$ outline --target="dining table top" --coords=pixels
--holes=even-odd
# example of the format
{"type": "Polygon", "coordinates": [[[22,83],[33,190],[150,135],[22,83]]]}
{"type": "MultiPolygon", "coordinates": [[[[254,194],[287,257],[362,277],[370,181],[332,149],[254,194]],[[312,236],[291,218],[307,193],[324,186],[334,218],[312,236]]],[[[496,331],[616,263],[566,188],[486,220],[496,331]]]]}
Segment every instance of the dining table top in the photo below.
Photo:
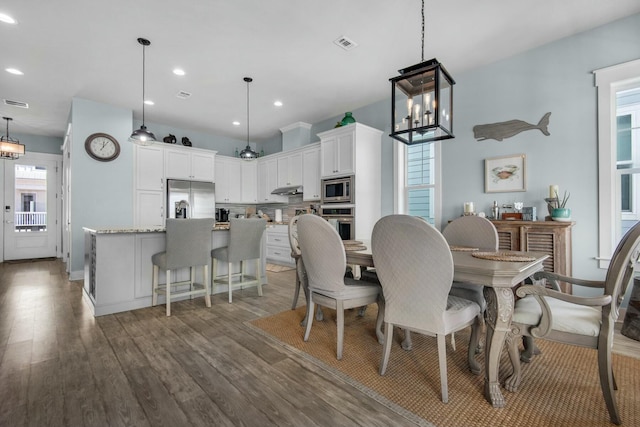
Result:
{"type": "MultiPolygon", "coordinates": [[[[452,254],[454,266],[454,281],[464,282],[493,287],[513,287],[537,271],[542,270],[542,262],[549,257],[547,253],[531,251],[520,251],[488,250],[477,248],[477,250],[461,251],[452,249],[452,254]],[[495,260],[480,258],[472,254],[476,252],[492,252],[497,254],[512,255],[516,258],[520,256],[527,259],[522,261],[495,260]]],[[[367,249],[350,250],[349,246],[345,245],[345,250],[347,264],[351,264],[369,267],[375,267],[372,254],[370,241],[360,241],[367,249]]]]}

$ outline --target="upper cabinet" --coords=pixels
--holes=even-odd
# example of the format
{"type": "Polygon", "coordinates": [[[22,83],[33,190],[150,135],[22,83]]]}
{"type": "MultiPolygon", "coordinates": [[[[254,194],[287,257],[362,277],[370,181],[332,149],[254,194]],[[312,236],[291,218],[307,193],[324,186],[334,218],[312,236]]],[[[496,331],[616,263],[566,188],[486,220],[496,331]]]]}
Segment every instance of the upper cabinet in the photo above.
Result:
{"type": "Polygon", "coordinates": [[[298,151],[290,154],[279,155],[277,161],[278,165],[277,182],[278,187],[302,185],[302,152],[298,151]]]}
{"type": "MultiPolygon", "coordinates": [[[[376,166],[380,157],[381,141],[381,131],[359,123],[354,123],[317,134],[321,141],[321,176],[326,177],[365,173],[376,166]]],[[[380,174],[379,166],[375,173],[380,174]]]]}
{"type": "Polygon", "coordinates": [[[243,203],[258,203],[257,194],[257,161],[242,161],[241,166],[241,199],[243,203]]]}
{"type": "Polygon", "coordinates": [[[190,148],[180,149],[166,149],[165,160],[165,164],[166,178],[213,182],[215,178],[215,152],[190,148]]]}
{"type": "Polygon", "coordinates": [[[306,149],[303,153],[303,201],[313,201],[320,200],[321,187],[320,158],[320,148],[319,144],[315,144],[312,148],[306,149]]]}
{"type": "Polygon", "coordinates": [[[258,159],[257,174],[257,191],[258,203],[288,203],[288,197],[284,196],[271,194],[272,191],[278,187],[277,177],[278,173],[278,158],[272,157],[258,159]]]}
{"type": "Polygon", "coordinates": [[[354,173],[355,130],[345,131],[341,128],[337,128],[337,130],[325,132],[317,136],[321,136],[321,176],[349,175],[354,173]]]}
{"type": "Polygon", "coordinates": [[[241,202],[242,180],[241,160],[229,157],[218,156],[215,161],[215,199],[217,203],[237,203],[241,202]]]}
{"type": "Polygon", "coordinates": [[[142,146],[136,145],[134,150],[135,176],[136,181],[135,186],[135,190],[162,190],[164,183],[164,149],[154,146],[142,146]]]}

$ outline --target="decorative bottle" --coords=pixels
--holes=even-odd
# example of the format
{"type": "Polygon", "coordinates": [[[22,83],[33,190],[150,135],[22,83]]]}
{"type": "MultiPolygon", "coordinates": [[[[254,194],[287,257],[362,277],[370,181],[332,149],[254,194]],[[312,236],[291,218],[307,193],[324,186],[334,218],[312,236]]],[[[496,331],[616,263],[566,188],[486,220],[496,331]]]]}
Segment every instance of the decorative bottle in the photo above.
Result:
{"type": "Polygon", "coordinates": [[[500,219],[499,215],[500,215],[499,207],[496,200],[495,202],[494,200],[493,205],[491,211],[493,219],[499,220],[500,219]]]}
{"type": "Polygon", "coordinates": [[[352,112],[346,112],[344,117],[341,121],[341,125],[344,126],[353,123],[357,122],[356,121],[352,114],[352,112]]]}
{"type": "Polygon", "coordinates": [[[234,155],[236,158],[239,157],[239,152],[237,146],[235,149],[234,155]]]}

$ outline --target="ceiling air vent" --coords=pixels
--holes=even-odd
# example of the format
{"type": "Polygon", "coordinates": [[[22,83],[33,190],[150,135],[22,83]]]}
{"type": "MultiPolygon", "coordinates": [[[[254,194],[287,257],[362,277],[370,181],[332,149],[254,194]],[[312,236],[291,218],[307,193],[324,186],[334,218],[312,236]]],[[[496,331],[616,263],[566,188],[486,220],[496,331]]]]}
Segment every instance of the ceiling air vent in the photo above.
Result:
{"type": "Polygon", "coordinates": [[[176,96],[181,99],[185,99],[189,98],[192,94],[188,92],[182,90],[178,92],[176,96]]]}
{"type": "Polygon", "coordinates": [[[357,47],[357,43],[356,43],[347,37],[346,36],[342,36],[340,37],[334,41],[335,44],[348,51],[356,47],[357,47]]]}
{"type": "Polygon", "coordinates": [[[5,105],[17,107],[22,108],[29,108],[28,104],[26,102],[16,101],[4,99],[4,101],[3,99],[5,105]]]}

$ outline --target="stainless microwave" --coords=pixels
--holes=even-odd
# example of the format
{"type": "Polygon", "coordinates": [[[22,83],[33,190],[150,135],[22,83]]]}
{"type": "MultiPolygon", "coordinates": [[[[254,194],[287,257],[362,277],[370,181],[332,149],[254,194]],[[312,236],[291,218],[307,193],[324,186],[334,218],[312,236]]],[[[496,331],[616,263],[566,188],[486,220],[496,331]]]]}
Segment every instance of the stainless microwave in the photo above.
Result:
{"type": "Polygon", "coordinates": [[[355,203],[354,178],[353,174],[348,176],[338,177],[322,179],[321,187],[322,191],[321,204],[331,203],[343,203],[351,204],[355,203]]]}

